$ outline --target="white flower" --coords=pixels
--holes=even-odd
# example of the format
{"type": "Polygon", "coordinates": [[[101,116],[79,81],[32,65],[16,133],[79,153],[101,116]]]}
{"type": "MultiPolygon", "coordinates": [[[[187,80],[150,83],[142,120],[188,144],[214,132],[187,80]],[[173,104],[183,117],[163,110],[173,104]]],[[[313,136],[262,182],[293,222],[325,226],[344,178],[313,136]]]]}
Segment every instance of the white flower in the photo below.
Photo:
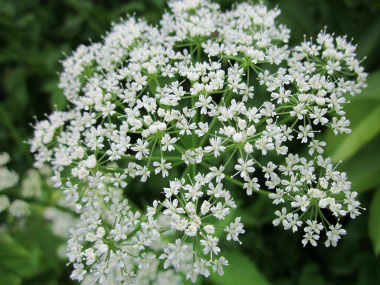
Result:
{"type": "Polygon", "coordinates": [[[167,209],[163,211],[164,216],[165,215],[170,215],[183,214],[184,212],[185,211],[181,208],[178,208],[178,201],[179,200],[175,199],[172,201],[171,201],[167,199],[161,204],[167,209]]]}
{"type": "Polygon", "coordinates": [[[298,214],[296,213],[294,214],[290,213],[286,215],[286,219],[284,220],[283,221],[284,228],[285,230],[290,229],[292,229],[293,233],[297,231],[299,227],[304,223],[298,219],[298,214]]]}
{"type": "Polygon", "coordinates": [[[165,134],[162,138],[161,141],[162,147],[162,151],[171,151],[175,149],[173,145],[179,139],[175,138],[171,138],[169,134],[165,134]]]}
{"type": "Polygon", "coordinates": [[[300,126],[299,125],[299,130],[300,130],[298,134],[297,139],[301,139],[302,144],[303,143],[307,143],[308,141],[308,137],[313,138],[314,136],[314,132],[313,134],[312,129],[310,125],[306,125],[306,127],[300,126]]]}
{"type": "Polygon", "coordinates": [[[228,241],[232,239],[232,240],[240,242],[238,238],[238,235],[243,234],[245,233],[244,226],[240,221],[241,221],[241,217],[237,217],[234,222],[235,223],[230,223],[230,225],[225,228],[225,230],[228,234],[227,235],[227,239],[228,241]]]}
{"type": "Polygon", "coordinates": [[[295,201],[291,202],[291,206],[294,208],[298,208],[299,207],[303,212],[307,211],[308,208],[310,204],[310,201],[309,201],[307,196],[305,194],[304,196],[296,195],[295,197],[295,201]]]}
{"type": "Polygon", "coordinates": [[[19,178],[18,174],[11,170],[5,167],[0,167],[0,191],[14,186],[18,183],[19,178]]]}
{"type": "Polygon", "coordinates": [[[155,174],[162,172],[162,176],[165,177],[169,175],[168,169],[170,169],[172,168],[171,163],[165,163],[167,162],[163,159],[162,158],[160,162],[157,161],[153,162],[153,166],[156,167],[155,172],[155,174]]]}
{"type": "Polygon", "coordinates": [[[207,153],[214,151],[214,156],[217,157],[220,155],[220,152],[224,152],[225,148],[225,147],[221,145],[222,143],[221,138],[219,137],[215,138],[211,138],[210,141],[210,146],[205,147],[204,151],[207,153]]]}
{"type": "Polygon", "coordinates": [[[71,274],[70,277],[74,280],[82,281],[84,276],[87,272],[84,268],[84,265],[81,263],[73,263],[74,269],[71,274]]]}
{"type": "Polygon", "coordinates": [[[256,177],[252,178],[246,176],[244,179],[245,181],[243,188],[243,189],[247,189],[246,190],[247,195],[252,195],[252,190],[259,191],[260,191],[260,185],[256,182],[258,182],[258,179],[256,177]]]}
{"type": "Polygon", "coordinates": [[[95,155],[91,155],[87,158],[86,165],[87,167],[91,169],[95,167],[97,163],[95,155]]]}
{"type": "Polygon", "coordinates": [[[216,218],[220,220],[224,219],[225,216],[230,212],[229,208],[223,206],[221,202],[218,202],[216,206],[211,207],[211,211],[215,217],[216,218]]]}
{"type": "Polygon", "coordinates": [[[0,166],[4,166],[6,164],[10,161],[10,155],[8,153],[4,152],[2,153],[0,153],[0,166]]]}
{"type": "Polygon", "coordinates": [[[229,265],[227,260],[222,256],[221,258],[215,259],[213,267],[213,271],[215,272],[217,271],[220,276],[224,275],[223,266],[227,266],[229,265]]]}
{"type": "Polygon", "coordinates": [[[22,200],[15,200],[10,204],[9,209],[9,211],[10,215],[15,216],[13,217],[19,218],[30,215],[31,212],[28,203],[22,200]]]}
{"type": "Polygon", "coordinates": [[[149,144],[149,143],[140,139],[138,139],[136,145],[137,146],[132,147],[132,150],[137,152],[136,154],[136,158],[139,160],[141,160],[144,154],[144,156],[146,156],[148,155],[150,151],[147,148],[149,144]]]}
{"type": "Polygon", "coordinates": [[[345,235],[346,234],[346,230],[342,229],[342,224],[341,226],[338,222],[334,227],[334,225],[330,225],[329,227],[330,231],[327,231],[326,236],[327,236],[327,240],[325,242],[325,246],[329,248],[330,244],[334,247],[338,246],[337,245],[337,243],[341,237],[341,235],[345,235]]]}
{"type": "Polygon", "coordinates": [[[0,195],[0,213],[7,209],[10,203],[9,198],[5,195],[0,195]]]}
{"type": "Polygon", "coordinates": [[[312,232],[307,232],[303,235],[304,239],[303,238],[302,243],[304,247],[310,242],[311,245],[315,247],[316,245],[317,247],[317,242],[315,242],[319,240],[319,235],[312,232]]]}
{"type": "Polygon", "coordinates": [[[315,232],[318,236],[323,229],[323,227],[322,223],[317,223],[317,221],[313,220],[307,220],[306,223],[308,226],[307,225],[304,229],[305,232],[315,232]]]}
{"type": "Polygon", "coordinates": [[[218,244],[219,239],[218,238],[207,235],[206,239],[200,240],[200,244],[204,246],[203,253],[206,255],[210,253],[211,255],[212,253],[216,255],[220,252],[220,248],[217,246],[218,244]]]}
{"type": "Polygon", "coordinates": [[[171,243],[170,242],[164,250],[165,253],[160,256],[159,258],[161,259],[165,259],[164,267],[165,269],[172,265],[176,268],[178,268],[180,263],[180,259],[184,258],[185,252],[186,248],[187,250],[187,245],[183,244],[182,243],[180,239],[176,239],[175,244],[171,243]]]}
{"type": "Polygon", "coordinates": [[[326,146],[326,142],[316,140],[312,140],[309,144],[309,154],[312,155],[316,152],[320,154],[322,154],[324,150],[322,148],[326,146]]]}
{"type": "Polygon", "coordinates": [[[244,178],[248,177],[249,173],[253,173],[255,170],[256,169],[252,166],[254,163],[255,162],[251,159],[247,161],[245,161],[241,158],[239,158],[238,161],[239,164],[235,165],[234,169],[238,171],[235,175],[240,173],[240,175],[243,179],[244,178]]]}
{"type": "Polygon", "coordinates": [[[284,206],[281,211],[281,212],[278,210],[275,211],[275,215],[279,216],[272,222],[274,226],[278,226],[281,222],[284,226],[284,220],[286,224],[286,220],[287,210],[284,206]]]}
{"type": "Polygon", "coordinates": [[[177,195],[179,190],[181,187],[183,183],[183,181],[176,180],[172,180],[171,182],[170,180],[170,187],[168,188],[164,188],[164,191],[166,198],[170,198],[173,195],[177,195]]]}
{"type": "Polygon", "coordinates": [[[276,193],[270,193],[268,196],[269,198],[274,200],[273,203],[274,204],[279,204],[284,202],[285,200],[283,198],[284,193],[282,189],[278,188],[276,189],[276,193]]]}

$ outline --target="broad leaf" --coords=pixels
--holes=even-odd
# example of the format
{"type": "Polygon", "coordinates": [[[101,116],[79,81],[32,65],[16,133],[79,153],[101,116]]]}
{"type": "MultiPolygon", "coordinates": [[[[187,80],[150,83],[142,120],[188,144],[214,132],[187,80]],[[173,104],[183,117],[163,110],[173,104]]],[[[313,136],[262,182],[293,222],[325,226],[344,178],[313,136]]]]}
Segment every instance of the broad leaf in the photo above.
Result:
{"type": "Polygon", "coordinates": [[[348,176],[348,180],[352,182],[351,190],[359,192],[364,192],[374,188],[375,187],[380,184],[380,162],[380,151],[378,139],[375,139],[359,151],[356,155],[349,159],[344,161],[340,167],[339,165],[339,170],[346,172],[348,176]]]}
{"type": "Polygon", "coordinates": [[[246,256],[238,251],[233,251],[223,250],[220,255],[223,256],[229,261],[229,265],[224,267],[224,275],[220,277],[217,273],[213,273],[210,277],[211,282],[216,285],[222,284],[225,285],[248,284],[256,284],[265,285],[270,283],[266,279],[261,273],[251,259],[246,256]]]}
{"type": "Polygon", "coordinates": [[[12,235],[14,241],[28,249],[35,249],[42,253],[39,257],[39,264],[38,273],[45,270],[53,270],[53,269],[57,272],[59,271],[62,260],[58,257],[57,252],[58,246],[63,243],[63,239],[53,234],[51,230],[47,227],[47,223],[43,218],[43,210],[33,206],[31,208],[33,213],[29,216],[28,221],[22,231],[16,232],[12,235]]]}
{"type": "Polygon", "coordinates": [[[2,233],[0,236],[0,266],[3,271],[11,272],[21,277],[29,277],[33,275],[38,269],[39,252],[36,250],[30,251],[24,248],[18,244],[6,233],[2,233]]]}
{"type": "Polygon", "coordinates": [[[350,101],[354,104],[358,101],[360,101],[366,99],[372,99],[380,101],[380,70],[375,71],[377,72],[372,73],[368,76],[367,83],[368,87],[364,89],[361,93],[352,98],[350,101]]]}
{"type": "MultiPolygon", "coordinates": [[[[373,111],[368,114],[363,114],[363,118],[359,125],[355,127],[350,135],[346,136],[342,143],[338,146],[331,159],[335,162],[347,159],[351,157],[365,144],[375,137],[376,135],[380,133],[380,123],[379,125],[380,117],[380,104],[373,111]]],[[[379,92],[380,95],[380,89],[379,92]]]]}

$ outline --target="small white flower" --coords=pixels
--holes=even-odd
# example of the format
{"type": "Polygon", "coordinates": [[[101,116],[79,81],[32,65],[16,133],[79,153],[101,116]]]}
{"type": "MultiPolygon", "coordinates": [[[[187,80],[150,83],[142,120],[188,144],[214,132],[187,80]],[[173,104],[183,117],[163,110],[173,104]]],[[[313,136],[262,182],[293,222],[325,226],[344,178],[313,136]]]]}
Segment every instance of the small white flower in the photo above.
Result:
{"type": "Polygon", "coordinates": [[[288,229],[292,229],[293,233],[297,231],[299,227],[304,223],[297,218],[299,218],[297,213],[294,214],[290,213],[286,215],[286,219],[284,220],[283,221],[284,229],[286,230],[288,229]]]}
{"type": "Polygon", "coordinates": [[[240,173],[240,175],[243,179],[244,178],[248,177],[249,173],[253,173],[255,170],[255,168],[251,165],[254,165],[254,161],[251,159],[246,161],[241,158],[238,159],[238,164],[233,168],[238,171],[235,175],[240,173]]]}
{"type": "Polygon", "coordinates": [[[219,239],[217,237],[213,237],[209,235],[205,238],[206,239],[200,240],[200,244],[204,246],[203,253],[206,255],[210,253],[210,254],[214,253],[212,254],[218,255],[219,251],[220,253],[220,248],[217,246],[218,244],[219,239]]]}
{"type": "Polygon", "coordinates": [[[163,159],[162,158],[160,162],[157,161],[153,162],[153,166],[156,167],[155,172],[155,174],[157,174],[161,172],[163,177],[165,177],[169,175],[168,169],[170,169],[172,168],[171,163],[165,163],[167,162],[163,159]]]}
{"type": "Polygon", "coordinates": [[[311,245],[315,247],[316,245],[317,247],[317,242],[319,239],[319,235],[312,232],[307,232],[303,235],[304,239],[303,238],[302,243],[304,247],[310,242],[311,245]]]}
{"type": "Polygon", "coordinates": [[[284,226],[284,221],[286,221],[287,210],[284,206],[281,211],[281,212],[278,210],[275,211],[275,215],[279,217],[277,218],[272,222],[274,226],[278,226],[281,222],[284,226]]]}
{"type": "Polygon", "coordinates": [[[338,246],[337,245],[337,243],[341,237],[341,236],[346,234],[346,230],[342,229],[342,225],[338,223],[334,226],[335,225],[330,225],[329,227],[330,231],[327,231],[326,235],[327,237],[327,239],[325,243],[325,246],[329,248],[330,244],[334,247],[338,246]]]}
{"type": "Polygon", "coordinates": [[[220,276],[224,275],[223,266],[228,266],[229,264],[227,260],[222,256],[221,258],[215,259],[213,267],[213,271],[218,273],[220,276]]]}
{"type": "Polygon", "coordinates": [[[227,239],[228,241],[232,239],[232,240],[237,241],[240,243],[240,240],[238,239],[238,235],[243,234],[245,233],[244,226],[240,221],[241,221],[241,217],[237,217],[234,222],[235,223],[230,223],[230,225],[225,228],[225,230],[228,234],[227,235],[227,239]]]}
{"type": "Polygon", "coordinates": [[[204,151],[207,153],[214,151],[214,156],[217,157],[219,156],[221,152],[224,152],[225,148],[225,147],[221,145],[222,143],[221,138],[219,137],[215,138],[211,138],[210,141],[210,146],[205,147],[204,151]]]}

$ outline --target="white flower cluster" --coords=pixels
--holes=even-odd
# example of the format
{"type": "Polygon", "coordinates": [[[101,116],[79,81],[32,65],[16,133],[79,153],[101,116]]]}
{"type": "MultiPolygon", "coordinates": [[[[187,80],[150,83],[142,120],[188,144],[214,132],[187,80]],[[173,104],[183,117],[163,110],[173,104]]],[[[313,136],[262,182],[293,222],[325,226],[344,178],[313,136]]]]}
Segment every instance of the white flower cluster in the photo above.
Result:
{"type": "Polygon", "coordinates": [[[38,168],[50,163],[54,171],[53,180],[56,187],[62,187],[67,200],[80,215],[80,223],[71,232],[68,257],[74,268],[72,279],[93,283],[180,284],[183,274],[194,282],[199,274],[208,277],[213,271],[223,275],[223,267],[228,264],[218,243],[222,238],[239,242],[239,235],[245,232],[241,217],[231,217],[235,207],[231,184],[236,184],[250,195],[254,192],[269,193],[275,204],[284,204],[273,223],[295,231],[303,224],[305,233],[302,243],[315,245],[321,231],[325,229],[327,238],[326,246],[335,245],[344,231],[339,224],[331,225],[326,215],[339,218],[348,214],[353,218],[359,215],[359,205],[344,174],[336,171],[328,160],[321,157],[325,143],[316,139],[317,133],[326,126],[336,133],[349,133],[349,123],[341,106],[347,103],[346,94],[356,95],[365,86],[366,74],[355,56],[355,46],[344,37],[334,37],[322,30],[315,41],[306,41],[295,47],[287,46],[291,31],[284,26],[277,24],[278,9],[269,10],[263,5],[237,4],[232,11],[221,12],[217,4],[199,0],[169,1],[170,11],[164,14],[159,26],[154,27],[132,17],[114,26],[102,42],[80,47],[64,62],[59,86],[70,103],[68,111],[51,113],[47,119],[36,124],[34,136],[30,143],[38,168]],[[153,176],[162,177],[166,187],[157,191],[163,194],[162,199],[153,201],[146,211],[139,211],[127,197],[134,191],[127,186],[131,180],[148,181],[153,176]],[[288,153],[289,143],[309,146],[310,160],[288,153]],[[182,172],[181,178],[170,175],[175,168],[182,172]],[[286,165],[277,165],[272,161],[286,160],[286,165]]]}
{"type": "MultiPolygon", "coordinates": [[[[3,194],[4,195],[0,195],[0,213],[1,213],[7,210],[9,215],[13,218],[22,218],[30,214],[30,209],[28,203],[20,199],[14,199],[12,202],[7,195],[3,194]]],[[[12,170],[10,170],[5,166],[10,160],[9,154],[4,152],[5,153],[0,153],[0,191],[16,186],[19,180],[18,174],[12,170]]],[[[1,225],[2,229],[6,225],[1,225]]]]}
{"type": "Polygon", "coordinates": [[[0,191],[4,189],[10,188],[14,186],[18,183],[19,178],[18,174],[13,171],[8,169],[5,165],[10,161],[10,157],[8,153],[0,153],[0,191]]]}
{"type": "Polygon", "coordinates": [[[273,203],[278,205],[285,204],[290,202],[290,210],[285,207],[275,212],[278,217],[272,222],[276,226],[282,224],[285,230],[290,229],[295,233],[299,227],[305,224],[302,244],[305,246],[309,243],[316,247],[321,231],[326,230],[326,236],[325,247],[336,246],[341,235],[345,235],[346,231],[341,226],[338,222],[334,225],[330,222],[328,218],[333,217],[337,219],[348,215],[353,219],[360,214],[360,203],[356,200],[357,192],[350,192],[351,184],[347,179],[346,174],[336,170],[331,163],[330,158],[325,159],[319,155],[313,160],[308,161],[307,159],[298,157],[298,155],[289,154],[286,158],[286,165],[278,165],[278,171],[281,175],[276,174],[277,166],[269,162],[265,170],[267,179],[266,184],[269,189],[276,189],[276,193],[269,194],[269,198],[273,199],[273,203]]]}

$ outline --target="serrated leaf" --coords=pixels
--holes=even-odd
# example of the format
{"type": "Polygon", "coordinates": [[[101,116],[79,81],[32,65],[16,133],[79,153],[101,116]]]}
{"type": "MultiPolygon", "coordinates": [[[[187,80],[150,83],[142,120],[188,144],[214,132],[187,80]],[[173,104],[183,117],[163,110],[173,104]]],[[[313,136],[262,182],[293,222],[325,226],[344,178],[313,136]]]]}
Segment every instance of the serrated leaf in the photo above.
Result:
{"type": "Polygon", "coordinates": [[[375,193],[370,206],[369,211],[369,218],[368,225],[369,235],[372,242],[373,248],[376,255],[380,254],[380,186],[375,193]]]}
{"type": "Polygon", "coordinates": [[[378,123],[380,120],[380,105],[362,119],[359,125],[355,127],[350,135],[348,135],[338,147],[334,153],[332,157],[333,162],[338,162],[338,161],[347,159],[353,156],[361,147],[372,139],[378,134],[380,133],[380,124],[378,123]]]}
{"type": "Polygon", "coordinates": [[[210,277],[211,282],[216,285],[222,284],[225,285],[248,284],[257,284],[264,285],[269,284],[269,281],[264,277],[251,259],[245,255],[238,251],[223,250],[221,256],[223,256],[229,261],[229,265],[224,267],[224,275],[220,277],[217,273],[213,273],[210,277]]]}

